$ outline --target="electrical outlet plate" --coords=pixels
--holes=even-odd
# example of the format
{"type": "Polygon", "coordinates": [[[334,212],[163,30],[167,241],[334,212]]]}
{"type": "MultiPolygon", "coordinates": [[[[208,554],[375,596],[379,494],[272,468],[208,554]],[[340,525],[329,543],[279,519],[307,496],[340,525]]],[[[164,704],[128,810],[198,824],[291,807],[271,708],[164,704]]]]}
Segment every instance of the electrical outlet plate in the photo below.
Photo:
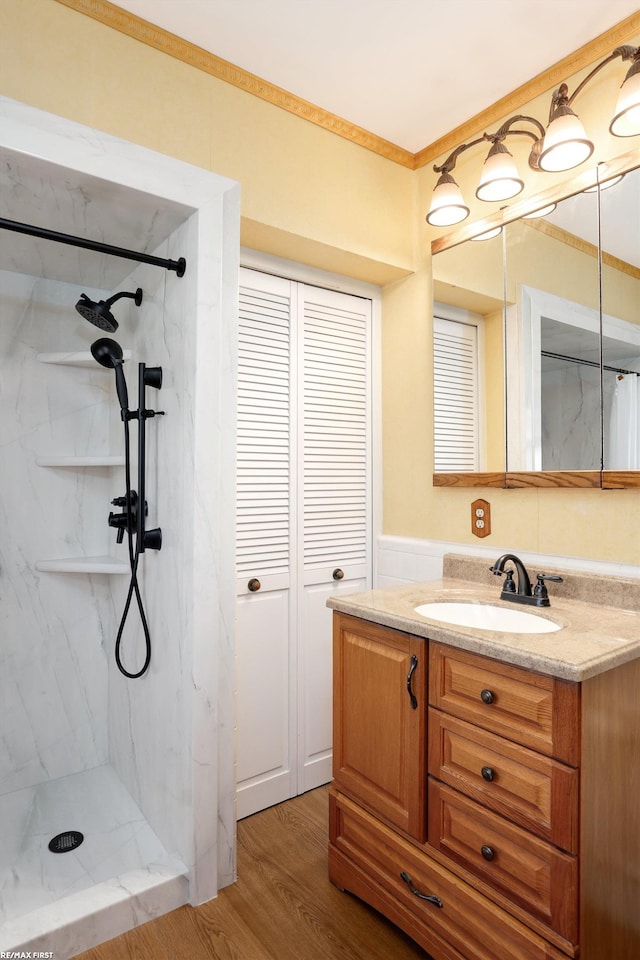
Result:
{"type": "Polygon", "coordinates": [[[489,502],[483,499],[477,499],[471,503],[471,531],[476,537],[483,538],[489,536],[491,532],[491,527],[490,506],[489,502]]]}

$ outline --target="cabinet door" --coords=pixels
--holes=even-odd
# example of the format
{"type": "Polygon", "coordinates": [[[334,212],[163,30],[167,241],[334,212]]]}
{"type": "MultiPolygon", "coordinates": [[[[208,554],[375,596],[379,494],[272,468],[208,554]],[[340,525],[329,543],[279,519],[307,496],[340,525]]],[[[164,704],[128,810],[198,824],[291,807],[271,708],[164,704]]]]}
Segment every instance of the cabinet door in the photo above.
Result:
{"type": "Polygon", "coordinates": [[[427,669],[427,644],[419,638],[344,615],[334,614],[334,776],[336,785],[392,824],[421,842],[426,839],[425,768],[425,753],[427,669]]]}

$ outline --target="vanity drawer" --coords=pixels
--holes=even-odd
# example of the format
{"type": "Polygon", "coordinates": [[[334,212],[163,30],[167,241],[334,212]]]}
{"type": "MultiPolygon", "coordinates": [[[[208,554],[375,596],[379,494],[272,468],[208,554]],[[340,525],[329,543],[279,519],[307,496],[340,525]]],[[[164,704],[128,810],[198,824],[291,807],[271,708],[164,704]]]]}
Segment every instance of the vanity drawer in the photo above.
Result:
{"type": "Polygon", "coordinates": [[[330,797],[330,877],[332,866],[340,872],[341,884],[349,888],[347,863],[352,863],[358,871],[363,871],[369,882],[390,894],[399,909],[391,912],[399,918],[408,910],[416,919],[415,929],[410,933],[415,937],[424,931],[421,941],[429,950],[428,930],[434,930],[434,943],[438,940],[447,942],[464,957],[476,960],[495,960],[498,956],[512,960],[566,960],[566,956],[549,943],[432,859],[422,850],[402,839],[346,798],[331,792],[330,797]],[[432,903],[418,897],[417,893],[438,898],[439,903],[432,903]],[[410,888],[402,873],[408,878],[415,893],[410,888]]]}
{"type": "Polygon", "coordinates": [[[428,770],[430,774],[473,799],[571,853],[578,853],[578,800],[579,774],[578,770],[429,707],[428,770]]]}
{"type": "Polygon", "coordinates": [[[476,724],[491,732],[573,765],[578,765],[579,749],[579,685],[563,681],[432,641],[430,651],[429,703],[440,710],[476,724]]]}
{"type": "Polygon", "coordinates": [[[573,945],[578,941],[578,875],[577,858],[570,856],[477,804],[453,790],[430,778],[428,792],[429,799],[428,830],[429,843],[540,919],[573,945]]]}

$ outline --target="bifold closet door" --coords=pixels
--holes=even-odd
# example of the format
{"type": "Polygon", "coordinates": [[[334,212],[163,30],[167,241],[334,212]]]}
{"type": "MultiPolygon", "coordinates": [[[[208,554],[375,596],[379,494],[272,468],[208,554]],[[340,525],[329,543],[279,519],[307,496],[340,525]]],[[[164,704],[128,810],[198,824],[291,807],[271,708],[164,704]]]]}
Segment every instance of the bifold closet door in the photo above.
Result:
{"type": "Polygon", "coordinates": [[[298,455],[298,616],[300,643],[298,661],[300,699],[298,717],[298,793],[330,781],[332,774],[332,611],[326,607],[326,599],[334,594],[365,589],[370,583],[372,506],[370,501],[371,419],[370,385],[371,301],[311,286],[300,289],[300,309],[298,455]]]}
{"type": "Polygon", "coordinates": [[[237,801],[239,819],[331,779],[331,618],[325,599],[333,593],[363,589],[370,584],[371,553],[370,454],[370,301],[242,269],[241,274],[239,348],[237,527],[237,801]]]}
{"type": "Polygon", "coordinates": [[[295,596],[292,590],[295,568],[295,417],[296,377],[291,361],[295,344],[295,328],[291,321],[296,292],[290,281],[242,269],[240,287],[238,377],[236,557],[237,591],[236,656],[237,698],[237,817],[241,818],[296,794],[296,691],[290,663],[296,659],[291,627],[295,620],[295,596]]]}

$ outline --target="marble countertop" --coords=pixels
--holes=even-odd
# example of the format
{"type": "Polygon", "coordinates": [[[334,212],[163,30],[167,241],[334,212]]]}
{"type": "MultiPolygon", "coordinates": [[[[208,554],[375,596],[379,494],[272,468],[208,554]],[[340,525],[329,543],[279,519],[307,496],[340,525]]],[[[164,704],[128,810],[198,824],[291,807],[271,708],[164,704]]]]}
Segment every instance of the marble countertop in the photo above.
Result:
{"type": "Polygon", "coordinates": [[[569,681],[582,681],[640,656],[640,611],[550,595],[551,607],[539,608],[499,600],[500,582],[488,584],[446,577],[442,579],[387,589],[379,589],[330,597],[326,604],[334,610],[383,625],[569,681]],[[561,630],[543,634],[520,634],[448,625],[422,616],[413,610],[418,604],[440,601],[467,601],[492,604],[545,617],[561,625],[561,630]]]}

